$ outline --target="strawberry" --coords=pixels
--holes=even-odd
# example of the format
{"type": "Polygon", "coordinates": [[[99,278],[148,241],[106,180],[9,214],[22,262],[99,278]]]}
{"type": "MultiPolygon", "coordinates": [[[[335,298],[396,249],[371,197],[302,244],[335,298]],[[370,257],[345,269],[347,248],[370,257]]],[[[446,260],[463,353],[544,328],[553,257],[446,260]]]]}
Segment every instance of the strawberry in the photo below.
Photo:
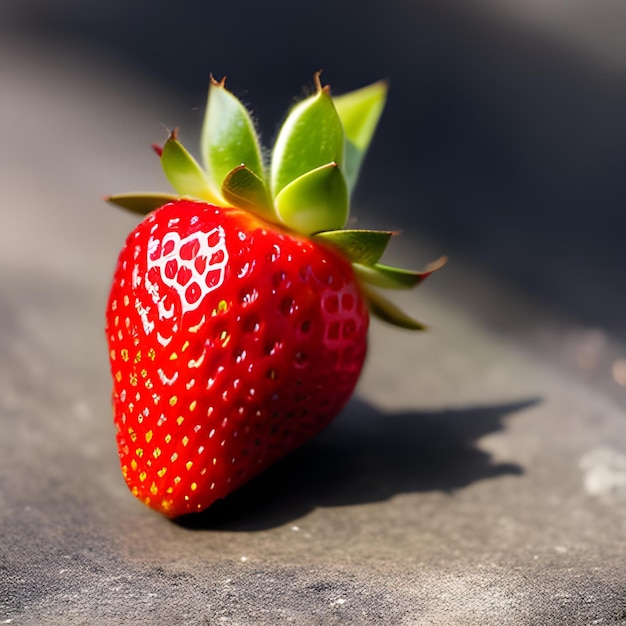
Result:
{"type": "Polygon", "coordinates": [[[158,155],[176,194],[126,194],[109,197],[111,202],[147,216],[129,236],[119,256],[106,312],[106,332],[109,344],[117,441],[123,475],[134,496],[170,518],[205,509],[326,428],[354,392],[366,355],[369,312],[399,326],[418,330],[423,326],[383,298],[372,286],[399,288],[415,286],[442,263],[420,272],[399,269],[378,263],[392,232],[343,229],[348,216],[349,197],[384,104],[386,85],[381,82],[333,99],[317,74],[315,93],[292,108],[276,140],[269,168],[264,164],[257,135],[247,110],[223,84],[212,79],[201,142],[204,166],[200,166],[172,133],[158,155]]]}

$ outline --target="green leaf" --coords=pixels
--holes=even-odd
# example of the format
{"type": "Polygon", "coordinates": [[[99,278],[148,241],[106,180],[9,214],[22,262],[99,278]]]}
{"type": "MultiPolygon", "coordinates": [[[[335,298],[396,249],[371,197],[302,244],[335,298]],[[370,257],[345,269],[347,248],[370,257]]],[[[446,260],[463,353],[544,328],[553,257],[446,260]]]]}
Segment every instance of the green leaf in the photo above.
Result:
{"type": "Polygon", "coordinates": [[[225,199],[234,206],[253,212],[266,219],[273,221],[278,221],[268,190],[264,181],[245,165],[240,165],[229,172],[223,182],[221,191],[225,199]]]}
{"type": "Polygon", "coordinates": [[[343,125],[346,140],[344,168],[350,189],[354,188],[363,159],[373,136],[385,104],[388,87],[387,81],[379,81],[365,87],[333,98],[335,107],[343,125]]]}
{"type": "Polygon", "coordinates": [[[370,85],[339,96],[333,97],[333,101],[344,128],[345,136],[361,151],[367,150],[383,110],[388,89],[387,81],[379,81],[370,85]]]}
{"type": "Polygon", "coordinates": [[[161,157],[161,163],[166,176],[170,183],[179,194],[193,197],[218,204],[222,200],[212,191],[205,173],[200,166],[177,139],[176,131],[173,131],[164,145],[161,157]]]}
{"type": "Polygon", "coordinates": [[[310,234],[320,231],[341,229],[345,223],[348,215],[349,203],[348,192],[345,178],[336,163],[332,162],[301,175],[282,189],[275,199],[276,209],[283,223],[301,233],[310,234]]]}
{"type": "Polygon", "coordinates": [[[251,117],[242,103],[224,87],[224,80],[217,82],[212,77],[201,137],[201,153],[212,189],[216,192],[221,190],[224,180],[234,168],[243,164],[261,180],[264,176],[260,145],[251,117]]]}
{"type": "Polygon", "coordinates": [[[114,204],[132,212],[142,215],[146,215],[156,209],[168,203],[180,199],[180,196],[172,194],[144,192],[146,193],[132,193],[120,194],[104,197],[105,201],[114,204]]]}
{"type": "Polygon", "coordinates": [[[361,286],[363,293],[368,303],[370,312],[375,316],[382,320],[395,326],[411,330],[425,330],[428,328],[422,323],[405,313],[394,304],[375,291],[366,287],[361,286]]]}
{"type": "Polygon", "coordinates": [[[422,272],[397,268],[377,263],[372,266],[367,266],[357,263],[353,264],[355,272],[360,279],[372,285],[384,288],[395,289],[407,289],[415,287],[434,272],[442,267],[446,262],[445,256],[427,266],[426,270],[422,272]]]}
{"type": "Polygon", "coordinates": [[[342,167],[343,161],[344,139],[343,128],[327,88],[321,88],[318,73],[316,79],[318,88],[316,93],[298,104],[291,110],[279,132],[273,152],[271,167],[271,187],[274,197],[278,195],[287,185],[308,172],[332,162],[342,167]]]}
{"type": "Polygon", "coordinates": [[[382,256],[390,239],[395,234],[391,231],[357,230],[344,229],[340,230],[317,233],[314,237],[323,240],[340,249],[343,254],[352,262],[362,264],[368,266],[374,265],[382,256]]]}
{"type": "Polygon", "coordinates": [[[344,150],[345,150],[344,155],[345,171],[346,177],[350,191],[351,191],[355,188],[360,168],[364,158],[364,153],[357,148],[353,143],[346,139],[344,150]]]}

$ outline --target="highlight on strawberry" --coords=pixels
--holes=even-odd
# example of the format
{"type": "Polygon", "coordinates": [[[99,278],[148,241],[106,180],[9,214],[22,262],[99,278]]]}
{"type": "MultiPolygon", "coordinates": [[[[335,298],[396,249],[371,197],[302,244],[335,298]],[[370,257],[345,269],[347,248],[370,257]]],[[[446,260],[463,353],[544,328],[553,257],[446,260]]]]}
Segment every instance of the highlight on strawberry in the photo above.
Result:
{"type": "Polygon", "coordinates": [[[248,110],[221,82],[211,79],[200,144],[201,164],[195,160],[172,132],[159,154],[163,170],[175,193],[134,193],[110,196],[107,201],[146,216],[128,237],[118,259],[106,311],[106,329],[113,380],[113,408],[122,473],[131,492],[147,505],[170,517],[204,510],[316,435],[334,419],[352,395],[366,356],[369,314],[406,329],[420,330],[424,326],[383,297],[379,290],[413,288],[444,263],[442,258],[421,272],[392,267],[379,262],[393,232],[343,228],[348,220],[350,196],[385,102],[388,85],[382,81],[334,98],[317,73],[314,93],[294,106],[288,114],[267,160],[248,110]]]}

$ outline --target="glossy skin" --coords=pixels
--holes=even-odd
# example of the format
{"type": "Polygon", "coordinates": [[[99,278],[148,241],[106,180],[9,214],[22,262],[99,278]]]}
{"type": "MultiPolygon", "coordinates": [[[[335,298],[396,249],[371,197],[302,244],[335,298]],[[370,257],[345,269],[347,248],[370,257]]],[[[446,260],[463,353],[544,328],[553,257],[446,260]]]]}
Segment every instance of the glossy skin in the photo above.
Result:
{"type": "Polygon", "coordinates": [[[353,393],[365,358],[368,312],[349,262],[329,248],[266,223],[247,212],[188,201],[175,201],[150,214],[129,236],[119,258],[107,309],[107,333],[114,384],[113,405],[121,465],[126,482],[136,497],[170,517],[203,510],[318,433],[331,422],[353,393]]]}

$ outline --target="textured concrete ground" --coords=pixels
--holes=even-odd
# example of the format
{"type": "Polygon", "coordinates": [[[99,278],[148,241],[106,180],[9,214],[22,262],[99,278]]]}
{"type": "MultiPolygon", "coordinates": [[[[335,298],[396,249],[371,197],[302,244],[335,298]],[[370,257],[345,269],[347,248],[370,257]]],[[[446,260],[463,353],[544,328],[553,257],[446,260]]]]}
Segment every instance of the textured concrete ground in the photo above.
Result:
{"type": "Polygon", "coordinates": [[[134,219],[101,204],[99,195],[111,191],[161,186],[157,166],[143,147],[153,137],[155,119],[174,119],[175,104],[157,96],[156,87],[100,67],[89,77],[72,57],[48,57],[5,40],[0,50],[2,136],[0,270],[0,623],[27,625],[64,624],[299,624],[626,625],[626,423],[623,352],[602,331],[588,329],[547,309],[439,242],[398,239],[396,260],[419,263],[447,251],[451,264],[418,293],[402,297],[403,304],[433,326],[431,333],[414,336],[373,324],[370,359],[356,396],[336,423],[315,441],[205,515],[172,523],[145,508],[128,493],[119,472],[109,406],[109,376],[103,332],[103,308],[115,256],[134,219]]]}

